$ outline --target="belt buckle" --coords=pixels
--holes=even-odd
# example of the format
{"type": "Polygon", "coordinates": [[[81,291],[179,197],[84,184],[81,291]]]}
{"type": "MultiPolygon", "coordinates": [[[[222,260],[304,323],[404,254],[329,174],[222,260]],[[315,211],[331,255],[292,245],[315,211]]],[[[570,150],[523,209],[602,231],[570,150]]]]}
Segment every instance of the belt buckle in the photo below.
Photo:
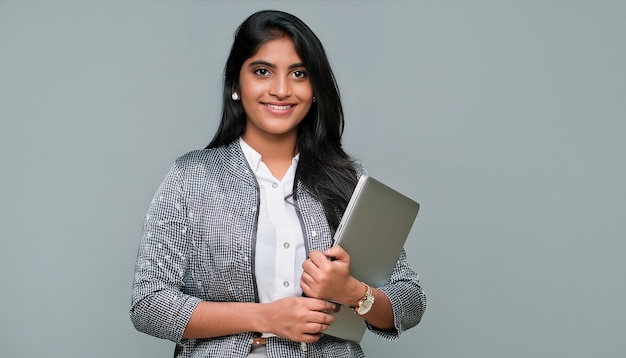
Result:
{"type": "Polygon", "coordinates": [[[252,340],[251,344],[253,347],[257,347],[261,346],[266,345],[267,341],[267,339],[263,337],[254,337],[252,340]]]}

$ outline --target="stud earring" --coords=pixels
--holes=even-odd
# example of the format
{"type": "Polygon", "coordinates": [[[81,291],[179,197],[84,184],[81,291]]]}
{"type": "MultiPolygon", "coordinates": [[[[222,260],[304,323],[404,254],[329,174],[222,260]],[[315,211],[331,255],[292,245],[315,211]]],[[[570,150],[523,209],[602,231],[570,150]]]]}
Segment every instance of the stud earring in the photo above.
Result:
{"type": "Polygon", "coordinates": [[[236,101],[239,100],[239,95],[235,92],[233,92],[231,96],[232,100],[236,101]]]}
{"type": "Polygon", "coordinates": [[[312,102],[316,102],[316,98],[314,95],[312,98],[312,102]]]}

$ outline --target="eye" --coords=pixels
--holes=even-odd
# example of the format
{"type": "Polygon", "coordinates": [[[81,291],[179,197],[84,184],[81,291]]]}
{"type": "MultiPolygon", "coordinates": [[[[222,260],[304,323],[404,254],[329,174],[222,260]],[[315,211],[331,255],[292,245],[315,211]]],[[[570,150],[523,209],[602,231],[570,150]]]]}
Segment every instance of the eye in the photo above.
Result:
{"type": "Polygon", "coordinates": [[[258,69],[254,69],[253,73],[256,75],[261,76],[268,76],[270,72],[265,68],[256,68],[258,69]]]}
{"type": "Polygon", "coordinates": [[[306,78],[307,77],[307,73],[305,71],[301,70],[297,70],[292,73],[293,78],[294,77],[300,79],[306,78]]]}

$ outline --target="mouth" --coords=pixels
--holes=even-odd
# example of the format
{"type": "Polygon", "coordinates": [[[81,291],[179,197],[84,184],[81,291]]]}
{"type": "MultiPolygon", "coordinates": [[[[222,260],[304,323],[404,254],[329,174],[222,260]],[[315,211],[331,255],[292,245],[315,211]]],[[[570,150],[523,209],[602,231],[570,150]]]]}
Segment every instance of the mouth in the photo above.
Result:
{"type": "Polygon", "coordinates": [[[270,109],[274,110],[283,111],[291,109],[296,106],[293,104],[279,105],[267,103],[263,103],[264,106],[270,109]]]}

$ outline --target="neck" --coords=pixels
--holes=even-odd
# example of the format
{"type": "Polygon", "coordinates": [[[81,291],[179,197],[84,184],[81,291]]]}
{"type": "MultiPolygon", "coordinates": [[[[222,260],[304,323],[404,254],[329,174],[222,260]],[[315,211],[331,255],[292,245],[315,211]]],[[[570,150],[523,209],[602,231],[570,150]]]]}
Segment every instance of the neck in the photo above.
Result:
{"type": "Polygon", "coordinates": [[[263,161],[274,160],[290,160],[297,154],[296,141],[296,135],[266,138],[267,137],[252,136],[244,134],[241,136],[245,142],[259,153],[263,157],[263,161]]]}
{"type": "Polygon", "coordinates": [[[262,160],[271,172],[278,180],[282,179],[292,163],[292,159],[296,154],[296,134],[281,136],[274,136],[270,137],[254,135],[247,135],[245,133],[241,136],[245,142],[262,156],[262,160]]]}

